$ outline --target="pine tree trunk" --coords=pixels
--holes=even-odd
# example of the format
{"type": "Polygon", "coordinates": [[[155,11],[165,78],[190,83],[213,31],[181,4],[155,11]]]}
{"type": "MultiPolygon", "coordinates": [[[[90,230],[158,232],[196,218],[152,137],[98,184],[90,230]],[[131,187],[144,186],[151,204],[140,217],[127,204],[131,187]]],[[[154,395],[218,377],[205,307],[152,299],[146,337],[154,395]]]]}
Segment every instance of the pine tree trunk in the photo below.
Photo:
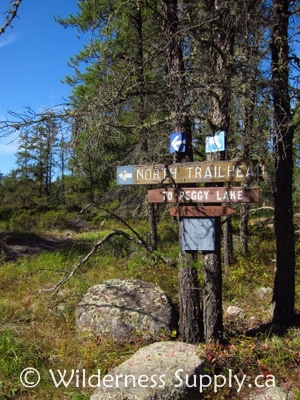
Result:
{"type": "Polygon", "coordinates": [[[273,322],[281,324],[289,324],[294,322],[295,318],[295,312],[294,308],[295,298],[295,253],[293,219],[293,206],[292,195],[293,187],[292,183],[293,173],[293,140],[294,128],[292,124],[292,120],[290,108],[289,85],[289,74],[288,63],[289,59],[288,36],[289,12],[289,0],[274,0],[273,12],[274,22],[272,36],[272,75],[274,114],[275,136],[275,188],[274,192],[275,214],[275,222],[274,220],[276,243],[276,268],[273,297],[273,322]]]}
{"type": "Polygon", "coordinates": [[[215,234],[216,236],[215,240],[216,252],[203,253],[204,277],[203,308],[204,338],[206,342],[213,341],[217,341],[221,339],[223,335],[223,326],[222,303],[222,280],[221,257],[220,251],[221,247],[221,223],[220,218],[215,218],[215,234]]]}
{"type": "Polygon", "coordinates": [[[233,258],[233,246],[232,233],[232,229],[231,216],[227,216],[229,217],[225,217],[223,228],[224,254],[224,264],[225,268],[227,268],[232,264],[233,258]]]}
{"type": "MultiPolygon", "coordinates": [[[[186,136],[186,153],[176,153],[174,162],[193,161],[193,156],[191,126],[190,118],[188,117],[185,103],[187,94],[184,64],[181,39],[179,32],[178,7],[178,0],[161,0],[163,19],[162,29],[166,39],[165,50],[166,68],[167,66],[169,93],[169,110],[172,117],[172,127],[175,132],[184,132],[186,136]]],[[[190,265],[189,259],[190,255],[185,254],[181,252],[179,257],[180,269],[178,279],[179,286],[180,308],[179,312],[180,316],[179,326],[180,338],[183,341],[189,343],[198,343],[201,339],[201,318],[199,294],[199,289],[196,269],[190,265]]],[[[180,249],[182,248],[181,237],[181,231],[179,234],[179,243],[180,249]]]]}
{"type": "Polygon", "coordinates": [[[157,249],[157,229],[156,218],[155,205],[152,203],[148,203],[148,207],[150,231],[150,244],[152,249],[155,250],[157,249]]]}
{"type": "Polygon", "coordinates": [[[242,248],[242,252],[245,256],[248,252],[248,245],[249,235],[248,231],[249,211],[249,205],[247,204],[242,204],[240,208],[240,237],[242,248]]]}
{"type": "MultiPolygon", "coordinates": [[[[203,304],[203,315],[204,337],[206,342],[222,340],[223,330],[222,297],[222,277],[221,254],[221,218],[215,218],[215,250],[212,252],[203,252],[202,261],[203,261],[204,277],[203,304]]],[[[206,155],[208,160],[217,160],[221,158],[221,152],[206,155]]]]}
{"type": "MultiPolygon", "coordinates": [[[[233,50],[233,32],[230,21],[230,28],[228,25],[228,4],[220,0],[216,0],[210,3],[212,16],[217,21],[213,22],[215,29],[213,34],[211,50],[212,70],[214,74],[215,85],[212,91],[209,120],[212,132],[212,134],[222,130],[225,132],[225,141],[227,145],[229,138],[230,117],[231,85],[231,77],[229,63],[233,50]]],[[[215,218],[215,251],[203,253],[204,284],[203,299],[203,313],[204,337],[206,342],[221,340],[223,335],[222,292],[221,240],[221,218],[215,218]]],[[[227,228],[224,235],[224,259],[229,266],[232,256],[232,236],[231,238],[230,220],[227,220],[227,228]]],[[[207,161],[220,160],[226,158],[228,152],[220,152],[207,154],[207,161]]],[[[224,182],[218,182],[216,186],[223,186],[224,182]]]]}
{"type": "Polygon", "coordinates": [[[179,329],[180,339],[184,342],[194,344],[198,343],[202,339],[203,331],[202,322],[202,317],[200,309],[199,296],[199,285],[196,268],[189,265],[185,265],[180,269],[178,277],[179,283],[179,296],[180,312],[179,329]]]}
{"type": "MultiPolygon", "coordinates": [[[[145,121],[146,114],[144,93],[145,89],[144,53],[143,23],[142,12],[142,5],[140,0],[136,0],[135,18],[136,26],[136,45],[137,49],[136,62],[136,69],[137,79],[139,87],[140,92],[138,98],[139,102],[138,107],[139,124],[142,126],[145,121]]],[[[148,205],[148,212],[150,240],[150,244],[153,250],[157,250],[157,233],[156,218],[155,205],[150,203],[148,205]]],[[[144,128],[140,128],[140,146],[142,157],[146,156],[149,150],[149,139],[147,130],[144,128]]]]}

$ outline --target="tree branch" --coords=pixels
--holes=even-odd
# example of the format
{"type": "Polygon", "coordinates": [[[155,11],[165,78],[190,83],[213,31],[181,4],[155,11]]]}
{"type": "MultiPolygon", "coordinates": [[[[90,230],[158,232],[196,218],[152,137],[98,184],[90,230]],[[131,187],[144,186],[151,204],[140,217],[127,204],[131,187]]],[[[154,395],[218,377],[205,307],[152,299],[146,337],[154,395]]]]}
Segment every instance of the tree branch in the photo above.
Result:
{"type": "Polygon", "coordinates": [[[101,207],[94,203],[90,203],[80,212],[81,214],[85,212],[88,209],[92,207],[96,207],[98,209],[106,212],[111,216],[112,216],[118,220],[123,224],[136,236],[143,246],[145,248],[150,252],[154,251],[153,250],[152,247],[150,247],[138,233],[138,232],[131,227],[126,221],[116,214],[105,208],[101,207]]]}
{"type": "MultiPolygon", "coordinates": [[[[153,250],[148,246],[143,239],[136,238],[123,231],[119,230],[114,230],[108,234],[102,239],[95,243],[90,252],[81,260],[75,265],[69,274],[58,282],[54,287],[46,289],[41,289],[40,292],[51,293],[51,298],[56,295],[60,288],[73,277],[77,270],[84,264],[94,255],[98,248],[115,236],[124,236],[128,240],[133,242],[145,248],[150,252],[153,250]]],[[[162,256],[157,256],[165,262],[169,264],[173,263],[173,261],[166,258],[162,256]]]]}
{"type": "Polygon", "coordinates": [[[17,16],[18,10],[22,1],[23,0],[16,0],[12,2],[11,3],[9,9],[7,12],[6,20],[5,24],[1,27],[0,28],[0,35],[3,34],[8,27],[11,26],[12,22],[17,16]]]}
{"type": "Polygon", "coordinates": [[[101,245],[107,241],[112,237],[118,233],[115,232],[111,232],[102,239],[95,244],[91,250],[83,259],[79,261],[67,276],[59,281],[54,287],[47,289],[43,289],[39,291],[44,292],[52,292],[51,297],[53,297],[57,293],[61,286],[71,279],[74,275],[77,270],[78,269],[90,259],[91,257],[101,245]]]}
{"type": "Polygon", "coordinates": [[[12,111],[8,111],[8,113],[11,117],[11,119],[3,120],[0,121],[0,137],[4,137],[8,136],[14,132],[19,131],[24,128],[31,126],[37,125],[43,122],[56,119],[66,120],[73,117],[72,112],[66,108],[62,108],[62,106],[67,106],[67,104],[62,104],[46,109],[39,113],[35,111],[29,107],[25,107],[25,113],[19,113],[12,111]]]}
{"type": "Polygon", "coordinates": [[[268,206],[264,206],[254,209],[248,211],[251,213],[256,213],[257,211],[264,210],[273,210],[274,212],[274,207],[268,206]]]}

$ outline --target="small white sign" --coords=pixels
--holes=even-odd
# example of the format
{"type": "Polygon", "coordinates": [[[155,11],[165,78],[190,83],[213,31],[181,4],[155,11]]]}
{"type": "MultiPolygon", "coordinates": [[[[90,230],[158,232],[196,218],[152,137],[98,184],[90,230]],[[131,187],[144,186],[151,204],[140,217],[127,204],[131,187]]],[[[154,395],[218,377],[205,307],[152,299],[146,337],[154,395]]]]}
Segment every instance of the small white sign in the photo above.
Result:
{"type": "Polygon", "coordinates": [[[207,153],[216,152],[225,151],[225,132],[223,131],[216,133],[213,135],[207,135],[206,137],[206,141],[205,152],[207,153]]]}
{"type": "Polygon", "coordinates": [[[185,251],[215,251],[215,222],[214,218],[182,218],[182,249],[185,251]]]}

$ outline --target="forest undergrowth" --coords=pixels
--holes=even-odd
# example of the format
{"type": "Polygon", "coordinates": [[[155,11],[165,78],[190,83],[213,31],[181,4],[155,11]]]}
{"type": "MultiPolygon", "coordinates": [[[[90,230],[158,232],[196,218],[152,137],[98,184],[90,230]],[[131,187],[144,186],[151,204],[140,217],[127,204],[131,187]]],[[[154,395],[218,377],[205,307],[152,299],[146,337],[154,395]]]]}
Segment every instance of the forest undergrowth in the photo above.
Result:
{"type": "MultiPolygon", "coordinates": [[[[164,263],[159,255],[175,260],[178,255],[178,228],[175,222],[163,219],[158,226],[159,248],[156,253],[150,253],[124,237],[114,237],[103,245],[91,258],[78,269],[72,278],[63,285],[54,297],[47,290],[54,287],[90,250],[96,241],[102,238],[114,229],[124,229],[120,222],[108,219],[101,225],[101,229],[63,230],[53,226],[51,230],[25,232],[0,230],[1,257],[0,262],[0,399],[30,400],[37,399],[80,400],[89,399],[92,391],[74,380],[67,387],[54,385],[48,370],[84,371],[90,375],[100,370],[103,375],[134,354],[139,348],[158,340],[179,340],[163,333],[146,340],[138,336],[121,343],[103,334],[93,335],[83,334],[76,331],[74,314],[75,308],[89,287],[112,278],[137,278],[155,283],[165,291],[175,305],[178,303],[178,271],[176,266],[164,263]],[[33,388],[25,388],[20,381],[20,372],[29,367],[38,369],[41,378],[40,384],[33,388]]],[[[250,227],[249,255],[245,256],[241,254],[237,228],[234,232],[235,259],[233,265],[224,270],[223,281],[224,343],[199,343],[199,353],[205,360],[207,374],[216,374],[231,370],[233,374],[247,375],[249,380],[260,374],[266,378],[270,373],[275,377],[277,385],[294,394],[295,399],[300,399],[300,326],[279,328],[271,325],[271,302],[275,263],[275,244],[273,226],[263,226],[259,220],[250,227]],[[235,318],[227,313],[228,306],[237,306],[244,312],[235,318]]],[[[217,394],[207,390],[205,398],[218,400],[244,397],[245,391],[233,394],[233,389],[225,386],[217,394]]],[[[296,252],[297,256],[296,287],[296,309],[300,314],[300,249],[298,240],[296,252]]],[[[133,226],[140,235],[148,240],[148,227],[146,222],[133,226]]],[[[199,256],[198,269],[200,286],[203,282],[201,260],[199,256]]]]}

